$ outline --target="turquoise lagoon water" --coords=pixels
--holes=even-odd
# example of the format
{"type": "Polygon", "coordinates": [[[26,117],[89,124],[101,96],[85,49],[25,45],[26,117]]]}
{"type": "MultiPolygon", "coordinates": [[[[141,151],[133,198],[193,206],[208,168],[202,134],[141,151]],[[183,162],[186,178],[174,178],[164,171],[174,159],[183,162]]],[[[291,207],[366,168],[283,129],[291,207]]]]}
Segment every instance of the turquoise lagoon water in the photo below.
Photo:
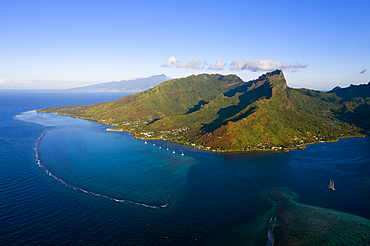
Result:
{"type": "Polygon", "coordinates": [[[117,99],[126,94],[120,93],[92,93],[9,91],[1,91],[1,134],[0,199],[1,244],[25,244],[37,245],[48,244],[103,245],[265,245],[271,224],[269,219],[276,216],[279,206],[269,193],[278,187],[287,187],[297,194],[296,202],[356,215],[370,220],[370,138],[343,139],[335,143],[321,143],[308,146],[304,151],[292,151],[288,153],[273,152],[223,153],[206,152],[164,141],[145,141],[135,139],[127,133],[105,131],[108,126],[56,114],[35,113],[34,109],[66,105],[84,105],[117,99]],[[335,181],[337,192],[332,192],[326,188],[330,178],[335,181]]]}

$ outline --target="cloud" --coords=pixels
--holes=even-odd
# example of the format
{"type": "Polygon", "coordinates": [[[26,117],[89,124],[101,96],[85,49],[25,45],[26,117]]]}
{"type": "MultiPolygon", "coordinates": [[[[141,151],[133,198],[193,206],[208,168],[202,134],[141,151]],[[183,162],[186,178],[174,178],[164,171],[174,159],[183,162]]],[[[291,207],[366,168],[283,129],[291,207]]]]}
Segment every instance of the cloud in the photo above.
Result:
{"type": "Polygon", "coordinates": [[[204,62],[202,66],[202,64],[198,58],[188,63],[186,62],[182,62],[175,67],[180,68],[185,68],[200,69],[204,69],[205,65],[206,65],[208,64],[204,62]]]}
{"type": "MultiPolygon", "coordinates": [[[[261,59],[257,60],[240,59],[232,62],[229,66],[229,70],[233,71],[238,70],[238,71],[243,70],[247,70],[255,72],[260,71],[272,71],[277,69],[282,70],[290,70],[294,73],[299,71],[299,69],[308,67],[308,65],[301,64],[297,62],[292,63],[288,62],[278,62],[270,60],[261,59]]],[[[190,62],[180,62],[179,59],[173,56],[168,58],[168,59],[165,63],[160,66],[163,67],[172,67],[176,64],[176,68],[184,68],[197,69],[199,70],[204,69],[209,65],[205,62],[202,63],[198,58],[193,60],[190,62]]],[[[224,70],[227,64],[221,61],[217,61],[214,65],[210,65],[207,70],[217,70],[219,71],[224,70]]],[[[367,70],[365,70],[360,73],[363,73],[367,70]]]]}
{"type": "Polygon", "coordinates": [[[69,81],[57,81],[43,80],[23,79],[18,79],[7,77],[0,77],[0,89],[51,89],[66,88],[63,84],[67,83],[69,81]]]}
{"type": "Polygon", "coordinates": [[[254,72],[261,71],[272,71],[277,69],[282,70],[286,70],[293,69],[293,72],[297,72],[299,68],[305,68],[309,65],[304,65],[297,62],[293,63],[286,62],[282,62],[282,63],[270,60],[266,60],[262,59],[258,60],[253,60],[239,59],[241,60],[234,61],[230,64],[229,69],[232,70],[249,70],[254,72]]]}
{"type": "Polygon", "coordinates": [[[17,80],[13,78],[5,77],[0,77],[0,86],[12,86],[17,85],[24,84],[28,83],[28,81],[22,80],[17,80]]]}
{"type": "Polygon", "coordinates": [[[174,56],[170,57],[168,59],[165,63],[160,66],[162,67],[171,67],[175,64],[179,62],[179,59],[174,56]]]}
{"type": "MultiPolygon", "coordinates": [[[[0,77],[0,88],[5,89],[28,89],[38,88],[42,85],[40,82],[42,81],[23,79],[18,79],[7,77],[0,77]]],[[[53,84],[53,82],[45,81],[45,83],[44,84],[49,85],[53,84]]]]}
{"type": "Polygon", "coordinates": [[[221,62],[223,61],[219,61],[215,63],[215,64],[208,67],[208,70],[224,70],[224,67],[228,64],[221,62]]]}
{"type": "Polygon", "coordinates": [[[367,70],[365,69],[361,71],[360,74],[364,74],[367,70]]]}

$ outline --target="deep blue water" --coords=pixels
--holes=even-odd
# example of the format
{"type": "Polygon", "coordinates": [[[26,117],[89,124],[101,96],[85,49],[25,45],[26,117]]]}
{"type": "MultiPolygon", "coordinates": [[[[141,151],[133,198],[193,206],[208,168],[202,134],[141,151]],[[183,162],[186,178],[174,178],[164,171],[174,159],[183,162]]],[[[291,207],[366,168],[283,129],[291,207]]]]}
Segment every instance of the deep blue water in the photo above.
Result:
{"type": "Polygon", "coordinates": [[[0,91],[0,244],[28,245],[62,244],[89,245],[246,245],[265,245],[271,217],[276,216],[277,204],[268,193],[277,187],[288,187],[298,194],[297,202],[353,214],[370,220],[370,138],[343,139],[335,143],[321,143],[308,146],[304,151],[278,152],[220,153],[205,152],[169,142],[136,140],[129,133],[107,132],[105,125],[53,114],[40,114],[28,111],[41,108],[68,105],[85,105],[118,99],[126,93],[87,93],[52,91],[0,91]],[[335,181],[337,192],[332,192],[326,188],[330,178],[335,181]]]}

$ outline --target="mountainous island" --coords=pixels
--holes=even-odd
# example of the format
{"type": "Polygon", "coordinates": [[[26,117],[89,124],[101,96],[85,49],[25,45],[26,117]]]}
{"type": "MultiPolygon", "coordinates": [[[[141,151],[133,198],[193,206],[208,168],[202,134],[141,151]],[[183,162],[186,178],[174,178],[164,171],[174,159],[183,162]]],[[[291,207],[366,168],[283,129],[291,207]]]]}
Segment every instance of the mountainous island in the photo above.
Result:
{"type": "Polygon", "coordinates": [[[97,84],[82,87],[72,88],[68,90],[81,91],[123,91],[136,92],[146,90],[155,86],[163,82],[172,79],[163,74],[162,74],[160,75],[156,75],[145,78],[141,78],[129,80],[123,80],[118,82],[116,81],[108,82],[97,84]]]}
{"type": "Polygon", "coordinates": [[[245,82],[235,75],[204,74],[166,81],[156,87],[109,102],[86,106],[72,106],[43,109],[38,112],[51,112],[68,115],[113,126],[115,131],[127,131],[137,138],[144,139],[163,139],[210,151],[283,150],[302,148],[307,144],[325,141],[335,141],[341,138],[369,135],[370,126],[370,82],[366,85],[352,85],[346,88],[337,87],[328,92],[323,92],[306,89],[296,89],[288,87],[282,71],[278,70],[265,74],[254,80],[245,82]]]}

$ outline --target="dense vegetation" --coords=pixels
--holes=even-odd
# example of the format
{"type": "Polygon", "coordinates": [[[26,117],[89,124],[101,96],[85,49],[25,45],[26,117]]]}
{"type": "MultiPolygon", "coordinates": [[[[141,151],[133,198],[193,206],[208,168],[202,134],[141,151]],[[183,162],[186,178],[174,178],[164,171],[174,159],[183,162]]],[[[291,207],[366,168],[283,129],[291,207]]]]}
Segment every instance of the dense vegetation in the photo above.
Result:
{"type": "Polygon", "coordinates": [[[341,137],[361,136],[368,133],[370,126],[370,85],[352,86],[343,89],[338,87],[327,93],[305,89],[293,89],[288,87],[282,72],[278,70],[261,76],[256,80],[244,82],[238,77],[234,75],[223,76],[218,74],[212,75],[205,74],[167,81],[149,90],[127,96],[116,101],[87,106],[73,106],[44,109],[43,112],[55,112],[61,114],[65,114],[115,126],[116,130],[128,131],[138,138],[153,138],[169,140],[204,149],[218,151],[262,149],[273,150],[295,148],[302,148],[305,144],[322,141],[334,141],[341,137]]]}

